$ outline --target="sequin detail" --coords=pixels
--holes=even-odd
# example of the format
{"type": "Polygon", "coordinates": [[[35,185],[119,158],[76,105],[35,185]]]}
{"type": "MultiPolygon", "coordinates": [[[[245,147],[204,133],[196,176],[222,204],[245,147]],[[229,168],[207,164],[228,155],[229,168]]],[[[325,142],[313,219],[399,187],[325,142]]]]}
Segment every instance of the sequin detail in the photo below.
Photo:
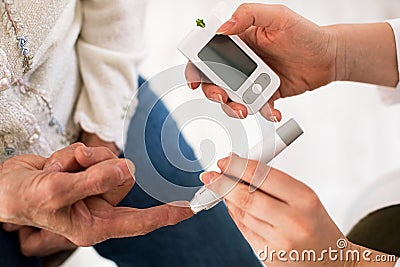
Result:
{"type": "MultiPolygon", "coordinates": [[[[73,135],[66,131],[62,125],[57,119],[54,114],[53,107],[51,102],[45,94],[45,92],[39,90],[33,87],[28,83],[23,81],[23,79],[16,80],[16,85],[19,86],[19,91],[24,95],[32,96],[33,95],[39,98],[39,99],[44,105],[49,115],[49,119],[48,126],[55,128],[56,133],[62,136],[61,143],[67,145],[77,138],[75,135],[73,135]]],[[[34,140],[38,138],[30,138],[34,140]]]]}
{"type": "Polygon", "coordinates": [[[17,42],[17,48],[21,50],[21,55],[23,58],[23,62],[22,66],[25,74],[31,69],[33,61],[33,56],[29,54],[30,52],[28,45],[28,41],[26,37],[20,34],[24,27],[22,21],[18,16],[13,0],[1,0],[2,6],[1,4],[3,10],[1,15],[2,19],[5,29],[10,35],[14,34],[17,42]]]}
{"type": "Polygon", "coordinates": [[[46,154],[50,153],[51,150],[49,146],[45,141],[41,142],[41,129],[38,122],[33,114],[19,103],[12,101],[6,96],[2,94],[0,97],[0,141],[3,145],[0,148],[4,150],[2,154],[6,155],[8,157],[17,155],[26,151],[33,151],[37,153],[46,154]]]}
{"type": "Polygon", "coordinates": [[[11,81],[11,73],[7,66],[8,66],[8,62],[7,57],[5,53],[1,48],[0,50],[0,92],[6,90],[10,88],[11,84],[10,79],[11,81]]]}

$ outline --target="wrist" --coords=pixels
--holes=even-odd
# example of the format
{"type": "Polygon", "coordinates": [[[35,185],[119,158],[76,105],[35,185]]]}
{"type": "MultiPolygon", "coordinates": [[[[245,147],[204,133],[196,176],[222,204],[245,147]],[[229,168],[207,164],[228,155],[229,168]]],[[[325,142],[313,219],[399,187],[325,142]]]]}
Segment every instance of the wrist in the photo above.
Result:
{"type": "Polygon", "coordinates": [[[371,23],[369,24],[352,24],[332,25],[327,27],[336,37],[336,50],[335,69],[336,73],[335,78],[336,81],[351,81],[386,86],[395,87],[398,81],[398,76],[396,50],[396,46],[392,29],[387,23],[371,23]]]}
{"type": "Polygon", "coordinates": [[[349,79],[347,58],[348,59],[346,35],[344,34],[340,25],[331,25],[323,27],[329,32],[329,34],[331,37],[329,46],[331,46],[330,50],[334,51],[334,65],[333,63],[334,69],[334,73],[333,80],[330,82],[337,81],[345,81],[349,79]]]}

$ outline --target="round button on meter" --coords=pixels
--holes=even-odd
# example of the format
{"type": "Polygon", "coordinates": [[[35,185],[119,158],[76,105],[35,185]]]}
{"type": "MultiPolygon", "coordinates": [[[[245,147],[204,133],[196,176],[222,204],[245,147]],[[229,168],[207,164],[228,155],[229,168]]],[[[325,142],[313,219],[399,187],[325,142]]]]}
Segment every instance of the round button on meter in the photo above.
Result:
{"type": "Polygon", "coordinates": [[[259,84],[255,83],[252,87],[252,89],[253,93],[258,95],[262,93],[263,89],[263,87],[259,84]]]}

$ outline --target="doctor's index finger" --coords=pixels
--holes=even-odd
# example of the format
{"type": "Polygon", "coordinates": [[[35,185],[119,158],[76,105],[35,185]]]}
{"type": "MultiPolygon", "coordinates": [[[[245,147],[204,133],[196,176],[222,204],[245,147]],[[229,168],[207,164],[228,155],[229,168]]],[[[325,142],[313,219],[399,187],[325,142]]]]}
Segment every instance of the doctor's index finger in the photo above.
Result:
{"type": "Polygon", "coordinates": [[[223,174],[241,179],[250,185],[249,190],[256,188],[270,195],[287,203],[289,203],[303,196],[304,191],[305,191],[309,188],[299,181],[286,174],[267,165],[267,164],[252,160],[241,158],[235,154],[219,161],[218,164],[223,174]]]}

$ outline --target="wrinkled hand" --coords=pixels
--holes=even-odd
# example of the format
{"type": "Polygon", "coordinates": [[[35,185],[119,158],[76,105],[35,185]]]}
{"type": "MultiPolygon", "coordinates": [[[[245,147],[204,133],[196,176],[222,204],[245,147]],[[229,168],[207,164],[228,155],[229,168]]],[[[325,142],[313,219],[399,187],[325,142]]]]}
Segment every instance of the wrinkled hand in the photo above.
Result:
{"type": "Polygon", "coordinates": [[[164,205],[147,209],[139,209],[119,207],[114,207],[129,191],[134,184],[134,180],[129,170],[135,168],[131,162],[123,159],[119,159],[109,150],[105,148],[87,148],[81,144],[75,144],[57,152],[49,159],[31,155],[16,157],[6,161],[0,167],[0,221],[14,224],[31,226],[44,229],[63,236],[78,246],[89,246],[109,238],[142,235],[164,226],[175,224],[192,216],[190,209],[168,205],[164,205]]]}
{"type": "MultiPolygon", "coordinates": [[[[301,254],[305,250],[313,249],[319,259],[323,250],[331,248],[338,250],[337,242],[341,239],[349,245],[344,249],[351,249],[364,250],[362,248],[350,243],[341,232],[332,220],[316,195],[308,186],[284,173],[258,162],[241,158],[236,155],[218,161],[218,165],[223,174],[215,172],[206,173],[201,176],[202,180],[210,188],[224,197],[230,214],[240,230],[256,252],[262,258],[273,250],[278,251],[283,250],[288,253],[293,250],[297,250],[301,254]],[[249,185],[238,183],[228,176],[243,180],[249,184],[255,180],[265,180],[256,191],[250,190],[249,185]],[[268,252],[265,250],[268,245],[268,252]]],[[[264,263],[268,266],[327,266],[333,267],[354,266],[354,262],[331,261],[326,253],[324,261],[300,261],[296,262],[290,261],[284,262],[275,255],[272,262],[269,253],[268,258],[264,263]]],[[[287,253],[284,257],[289,258],[287,253]]],[[[387,266],[383,264],[378,266],[387,266]]]]}
{"type": "MultiPolygon", "coordinates": [[[[228,35],[238,35],[277,73],[281,80],[281,86],[269,101],[269,105],[265,105],[260,112],[268,120],[281,120],[281,113],[274,108],[274,101],[280,98],[297,95],[327,84],[336,79],[336,32],[327,27],[320,27],[297,14],[283,5],[253,4],[243,4],[236,11],[230,20],[221,26],[217,33],[228,35]]],[[[223,89],[208,83],[203,83],[202,88],[208,99],[222,103],[224,111],[231,117],[244,118],[249,114],[246,107],[240,104],[230,101],[227,94],[223,89]]],[[[203,78],[191,62],[186,67],[186,78],[190,88],[194,89],[199,87],[203,78]]]]}
{"type": "Polygon", "coordinates": [[[114,142],[107,142],[101,139],[95,134],[82,131],[81,138],[80,136],[80,141],[89,147],[105,147],[111,150],[115,155],[120,156],[118,155],[122,152],[121,151],[114,142]]]}
{"type": "Polygon", "coordinates": [[[29,257],[33,256],[40,257],[44,257],[52,255],[58,252],[74,249],[78,247],[66,238],[61,235],[53,233],[49,231],[33,227],[27,226],[23,226],[11,224],[3,224],[3,229],[9,232],[18,231],[19,238],[21,251],[24,255],[29,257]]]}

